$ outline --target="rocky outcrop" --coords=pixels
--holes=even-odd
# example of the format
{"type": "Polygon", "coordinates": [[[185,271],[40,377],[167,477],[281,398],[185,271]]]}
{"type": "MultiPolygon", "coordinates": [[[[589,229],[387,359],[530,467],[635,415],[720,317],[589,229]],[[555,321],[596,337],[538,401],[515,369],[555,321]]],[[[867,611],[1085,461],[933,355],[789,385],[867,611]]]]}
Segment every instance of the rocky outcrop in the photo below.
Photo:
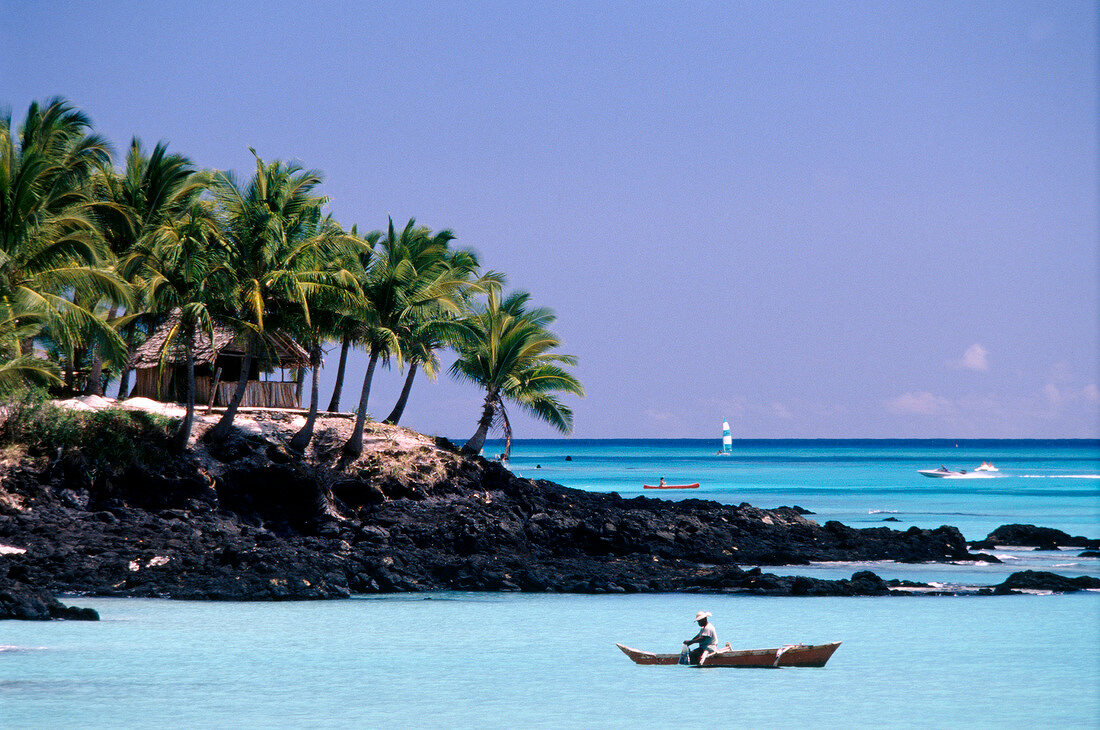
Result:
{"type": "Polygon", "coordinates": [[[10,463],[0,474],[0,542],[26,551],[0,556],[11,579],[38,589],[109,596],[138,596],[225,600],[274,600],[336,598],[358,593],[437,590],[604,592],[742,591],[776,595],[880,595],[892,589],[870,572],[839,581],[773,576],[750,568],[834,560],[975,561],[957,528],[891,530],[886,527],[855,529],[833,521],[821,525],[806,518],[802,507],[768,509],[698,500],[672,501],[586,492],[515,476],[499,463],[461,456],[450,445],[395,428],[373,425],[374,448],[346,471],[329,467],[343,437],[321,426],[309,456],[296,457],[272,439],[240,433],[213,452],[200,449],[184,457],[162,457],[151,467],[134,462],[118,472],[89,474],[75,452],[50,461],[10,463]]]}
{"type": "Polygon", "coordinates": [[[56,619],[79,620],[99,620],[99,615],[94,609],[65,606],[47,592],[5,578],[0,580],[0,620],[8,619],[25,620],[49,620],[56,619]]]}
{"type": "Polygon", "coordinates": [[[1074,592],[1087,589],[1100,589],[1100,579],[1088,576],[1080,576],[1071,578],[1044,571],[1029,571],[1014,572],[1004,581],[993,588],[993,592],[1000,595],[1016,593],[1022,590],[1035,590],[1059,592],[1074,592]]]}
{"type": "Polygon", "coordinates": [[[1091,539],[1081,536],[1072,536],[1057,529],[1021,524],[1007,524],[995,529],[982,541],[971,543],[971,549],[991,549],[998,545],[1034,547],[1045,550],[1055,550],[1064,547],[1072,547],[1096,549],[1100,548],[1100,539],[1091,539]]]}

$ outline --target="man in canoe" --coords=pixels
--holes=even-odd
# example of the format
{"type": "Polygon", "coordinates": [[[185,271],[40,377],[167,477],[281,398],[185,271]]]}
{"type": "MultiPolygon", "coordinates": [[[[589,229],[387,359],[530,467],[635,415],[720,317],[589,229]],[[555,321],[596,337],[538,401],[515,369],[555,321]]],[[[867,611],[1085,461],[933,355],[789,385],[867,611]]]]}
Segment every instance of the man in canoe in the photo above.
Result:
{"type": "Polygon", "coordinates": [[[697,665],[702,663],[707,656],[716,650],[717,642],[716,631],[713,625],[708,620],[712,613],[699,610],[694,618],[700,628],[699,633],[691,639],[683,642],[684,646],[687,647],[693,644],[698,644],[697,648],[690,651],[690,663],[697,665]]]}

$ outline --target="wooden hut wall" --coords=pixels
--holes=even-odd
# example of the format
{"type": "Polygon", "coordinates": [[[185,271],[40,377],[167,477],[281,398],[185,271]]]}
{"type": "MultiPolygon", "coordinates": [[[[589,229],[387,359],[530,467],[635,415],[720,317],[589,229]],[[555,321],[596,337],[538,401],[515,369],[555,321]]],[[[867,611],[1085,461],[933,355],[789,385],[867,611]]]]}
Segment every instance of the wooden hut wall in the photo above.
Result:
{"type": "MultiPolygon", "coordinates": [[[[178,368],[178,372],[172,373],[177,368],[148,368],[136,370],[135,385],[129,397],[142,397],[163,401],[184,402],[186,395],[186,382],[183,368],[178,368]]],[[[297,394],[297,384],[292,381],[267,381],[249,380],[241,403],[241,407],[298,408],[300,401],[297,394]]],[[[235,378],[228,382],[223,378],[218,383],[213,406],[228,406],[237,384],[235,378]]],[[[206,376],[195,376],[196,391],[195,400],[198,406],[209,404],[213,378],[206,376]]]]}

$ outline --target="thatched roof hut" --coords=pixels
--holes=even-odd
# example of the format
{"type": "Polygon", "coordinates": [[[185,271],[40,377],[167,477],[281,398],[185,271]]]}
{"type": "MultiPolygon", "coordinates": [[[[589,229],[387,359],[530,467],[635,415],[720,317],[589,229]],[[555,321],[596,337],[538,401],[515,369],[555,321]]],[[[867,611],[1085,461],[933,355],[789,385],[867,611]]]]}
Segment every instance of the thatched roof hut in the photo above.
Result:
{"type": "MultiPolygon", "coordinates": [[[[162,351],[171,332],[179,323],[180,314],[174,311],[129,358],[129,366],[136,371],[135,387],[129,395],[162,400],[183,401],[186,393],[185,349],[179,337],[170,347],[162,361],[162,351]]],[[[226,325],[215,323],[212,340],[207,331],[198,331],[191,343],[196,365],[196,401],[227,406],[240,374],[246,346],[242,338],[226,325]]],[[[248,386],[242,406],[298,407],[297,381],[260,380],[260,373],[270,373],[277,369],[297,370],[310,367],[309,353],[290,337],[280,332],[267,332],[266,337],[266,353],[252,359],[249,370],[248,386]]]]}

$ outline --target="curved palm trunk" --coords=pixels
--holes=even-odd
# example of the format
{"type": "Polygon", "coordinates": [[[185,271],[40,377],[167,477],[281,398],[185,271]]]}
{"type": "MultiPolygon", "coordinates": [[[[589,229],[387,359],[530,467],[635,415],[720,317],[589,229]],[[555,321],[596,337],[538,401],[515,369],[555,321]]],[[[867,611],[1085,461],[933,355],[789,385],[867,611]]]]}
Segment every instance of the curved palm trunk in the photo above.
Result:
{"type": "Polygon", "coordinates": [[[188,447],[194,419],[195,401],[195,375],[194,358],[192,350],[193,334],[193,326],[186,333],[184,343],[187,377],[186,413],[172,439],[172,446],[177,453],[183,453],[188,447]]]}
{"type": "Polygon", "coordinates": [[[207,439],[215,441],[222,441],[227,437],[246,390],[253,353],[253,341],[251,333],[248,337],[248,344],[241,365],[241,370],[236,388],[225,413],[216,425],[207,434],[207,439]]]}
{"type": "Polygon", "coordinates": [[[345,372],[347,358],[351,340],[350,335],[345,334],[342,339],[341,350],[333,393],[327,411],[333,413],[338,412],[345,372]]]}
{"type": "Polygon", "coordinates": [[[495,412],[497,400],[497,393],[490,387],[484,401],[483,413],[478,423],[478,429],[462,448],[461,453],[468,455],[475,455],[479,454],[484,445],[490,427],[492,423],[495,412]]]}
{"type": "Polygon", "coordinates": [[[409,370],[399,398],[393,409],[384,422],[388,424],[396,425],[402,416],[408,400],[412,385],[418,366],[415,362],[410,364],[409,370]]]}
{"type": "Polygon", "coordinates": [[[342,461],[349,462],[358,458],[363,452],[363,436],[368,403],[372,379],[379,355],[378,349],[372,346],[359,404],[355,426],[351,436],[344,446],[342,461]]]}
{"type": "Polygon", "coordinates": [[[118,395],[118,400],[122,400],[128,398],[129,385],[131,370],[127,365],[122,371],[120,375],[118,395]]]}
{"type": "Polygon", "coordinates": [[[290,443],[290,447],[299,452],[304,452],[313,437],[318,410],[319,394],[319,374],[321,359],[321,351],[319,342],[314,342],[310,354],[312,374],[312,379],[310,409],[304,426],[295,434],[290,443]]]}
{"type": "MultiPolygon", "coordinates": [[[[103,380],[103,358],[99,347],[94,347],[92,354],[92,358],[90,370],[87,383],[84,390],[84,395],[94,395],[102,397],[104,393],[103,380]]],[[[112,305],[108,313],[107,318],[108,323],[115,319],[117,315],[118,309],[117,305],[112,305]]]]}
{"type": "Polygon", "coordinates": [[[501,412],[505,442],[505,449],[502,455],[502,460],[507,462],[510,458],[510,454],[512,443],[512,429],[506,412],[502,407],[501,412]]]}

